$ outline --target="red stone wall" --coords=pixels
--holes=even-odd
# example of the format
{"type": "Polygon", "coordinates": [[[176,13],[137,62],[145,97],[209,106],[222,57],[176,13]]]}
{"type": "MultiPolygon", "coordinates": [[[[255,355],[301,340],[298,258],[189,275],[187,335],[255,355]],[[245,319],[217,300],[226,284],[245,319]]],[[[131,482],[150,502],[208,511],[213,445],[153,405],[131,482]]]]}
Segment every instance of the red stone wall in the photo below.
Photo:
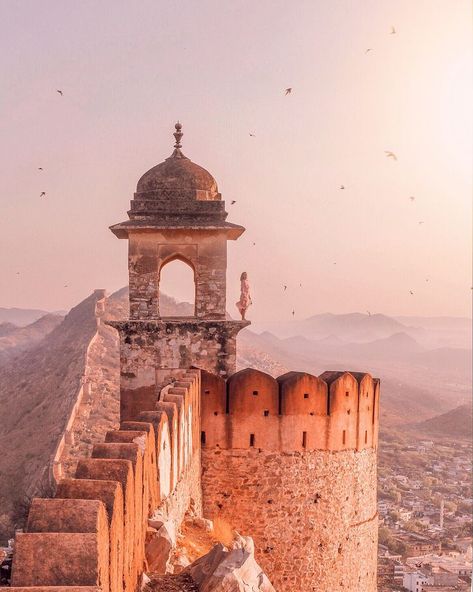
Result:
{"type": "Polygon", "coordinates": [[[276,451],[336,450],[359,450],[377,448],[379,381],[366,374],[343,372],[325,373],[319,377],[297,372],[290,372],[276,379],[262,372],[251,369],[246,369],[234,374],[226,381],[202,371],[202,437],[207,448],[247,449],[253,447],[276,451]]]}
{"type": "Polygon", "coordinates": [[[16,535],[12,579],[13,588],[25,590],[30,587],[74,586],[99,587],[104,592],[135,592],[146,564],[145,545],[149,517],[158,514],[163,520],[173,521],[177,529],[190,507],[197,514],[201,513],[200,414],[200,373],[196,370],[166,370],[167,377],[173,380],[172,401],[166,401],[170,388],[157,391],[153,410],[135,411],[135,415],[121,425],[121,429],[108,432],[104,443],[95,445],[91,456],[78,461],[75,478],[59,482],[55,499],[35,499],[30,508],[27,531],[16,535]],[[173,464],[173,458],[182,460],[173,464]]]}
{"type": "Polygon", "coordinates": [[[202,483],[204,515],[210,518],[221,517],[240,533],[254,537],[257,552],[256,557],[278,592],[362,592],[375,592],[377,548],[376,461],[379,403],[379,381],[366,374],[343,372],[329,372],[317,377],[304,373],[290,372],[276,379],[256,370],[247,369],[233,375],[226,381],[202,371],[202,483]]]}

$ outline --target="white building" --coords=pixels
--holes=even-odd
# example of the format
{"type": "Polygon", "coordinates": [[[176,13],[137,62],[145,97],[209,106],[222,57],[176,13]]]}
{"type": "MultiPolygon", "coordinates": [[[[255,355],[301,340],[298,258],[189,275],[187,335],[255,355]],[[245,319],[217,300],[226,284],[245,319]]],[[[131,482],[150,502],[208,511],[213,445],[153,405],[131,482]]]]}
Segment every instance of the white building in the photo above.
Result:
{"type": "Polygon", "coordinates": [[[403,587],[412,592],[423,592],[423,586],[428,583],[429,579],[428,576],[419,571],[404,573],[403,580],[403,587]]]}

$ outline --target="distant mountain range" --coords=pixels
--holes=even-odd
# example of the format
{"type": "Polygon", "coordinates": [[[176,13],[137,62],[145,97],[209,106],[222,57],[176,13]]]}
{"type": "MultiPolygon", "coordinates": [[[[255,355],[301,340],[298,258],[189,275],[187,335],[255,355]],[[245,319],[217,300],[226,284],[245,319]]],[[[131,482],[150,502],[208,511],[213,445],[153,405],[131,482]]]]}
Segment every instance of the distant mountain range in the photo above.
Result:
{"type": "Polygon", "coordinates": [[[404,334],[414,339],[420,344],[429,348],[440,347],[471,348],[472,323],[470,319],[455,317],[400,317],[396,318],[381,314],[373,314],[353,313],[337,315],[330,313],[326,313],[312,316],[306,319],[278,322],[255,322],[252,327],[253,331],[260,333],[267,331],[282,339],[297,336],[305,337],[312,340],[328,339],[332,341],[337,339],[345,341],[358,343],[369,342],[389,337],[395,334],[404,334]]]}
{"type": "MultiPolygon", "coordinates": [[[[61,316],[65,316],[68,311],[56,311],[52,312],[39,309],[33,309],[11,308],[0,307],[0,326],[5,323],[14,325],[18,327],[23,327],[29,325],[44,316],[50,314],[61,316]]],[[[1,329],[0,331],[0,337],[1,335],[1,329]]]]}

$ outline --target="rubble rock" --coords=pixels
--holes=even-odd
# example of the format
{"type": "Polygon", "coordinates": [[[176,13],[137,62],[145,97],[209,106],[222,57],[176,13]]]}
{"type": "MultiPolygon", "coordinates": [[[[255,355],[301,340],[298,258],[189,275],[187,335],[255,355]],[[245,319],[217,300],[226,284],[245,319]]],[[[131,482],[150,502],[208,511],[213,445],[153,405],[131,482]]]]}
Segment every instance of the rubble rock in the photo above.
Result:
{"type": "Polygon", "coordinates": [[[146,548],[145,552],[149,570],[150,572],[158,574],[165,574],[169,558],[176,543],[176,535],[175,526],[172,521],[167,521],[158,529],[148,528],[146,543],[146,548]]]}
{"type": "Polygon", "coordinates": [[[182,572],[188,573],[198,586],[200,592],[275,592],[274,588],[255,560],[254,553],[254,544],[252,538],[236,535],[236,539],[229,549],[219,543],[206,555],[197,560],[182,572]]]}

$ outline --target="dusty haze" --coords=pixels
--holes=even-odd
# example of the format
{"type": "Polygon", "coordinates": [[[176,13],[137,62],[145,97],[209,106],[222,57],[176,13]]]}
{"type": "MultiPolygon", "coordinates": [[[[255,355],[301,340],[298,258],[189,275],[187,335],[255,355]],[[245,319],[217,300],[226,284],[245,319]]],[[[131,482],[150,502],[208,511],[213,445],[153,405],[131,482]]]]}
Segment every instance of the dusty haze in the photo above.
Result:
{"type": "MultiPolygon", "coordinates": [[[[171,154],[173,122],[179,118],[184,124],[183,152],[214,174],[228,206],[229,220],[244,225],[248,232],[229,248],[229,310],[238,297],[240,272],[248,270],[255,302],[249,316],[256,320],[300,318],[319,312],[381,311],[393,315],[470,315],[471,283],[471,7],[467,0],[367,1],[248,2],[186,1],[175,3],[148,1],[17,2],[6,0],[0,6],[1,97],[0,204],[2,211],[0,305],[60,310],[70,308],[98,286],[113,290],[127,283],[126,244],[109,233],[108,226],[124,219],[139,175],[171,154]],[[398,161],[385,157],[385,149],[395,151],[398,161]],[[285,87],[293,87],[292,95],[284,96],[285,87]]],[[[184,279],[179,271],[171,278],[176,298],[188,300],[184,279]]]]}

